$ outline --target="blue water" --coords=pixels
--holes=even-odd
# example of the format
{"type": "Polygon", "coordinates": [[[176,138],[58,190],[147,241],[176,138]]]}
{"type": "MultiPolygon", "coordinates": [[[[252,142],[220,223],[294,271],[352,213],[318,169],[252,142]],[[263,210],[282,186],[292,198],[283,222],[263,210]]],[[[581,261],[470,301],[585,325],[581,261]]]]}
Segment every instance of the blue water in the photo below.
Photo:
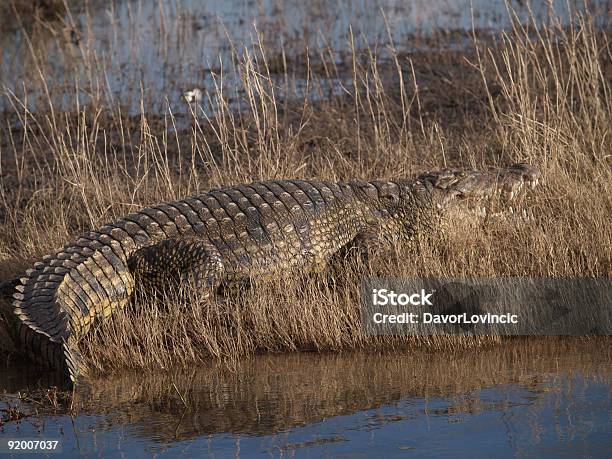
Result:
{"type": "Polygon", "coordinates": [[[323,355],[256,357],[244,368],[228,375],[208,369],[208,376],[200,380],[197,371],[174,384],[172,377],[152,386],[145,377],[100,381],[104,388],[83,393],[80,408],[72,417],[66,414],[36,416],[5,424],[0,430],[0,439],[25,438],[61,439],[64,457],[278,457],[534,457],[609,457],[612,441],[609,352],[601,352],[601,346],[582,347],[575,350],[538,348],[541,344],[528,349],[521,347],[487,351],[479,355],[462,356],[441,354],[415,358],[408,353],[393,356],[323,355]]]}
{"type": "MultiPolygon", "coordinates": [[[[343,93],[344,75],[330,79],[325,75],[314,75],[314,81],[306,81],[304,73],[292,60],[305,64],[303,56],[308,48],[311,62],[316,62],[321,53],[341,69],[349,62],[353,44],[358,49],[373,48],[383,57],[386,47],[392,44],[400,53],[435,47],[434,43],[414,38],[437,31],[458,32],[448,46],[471,47],[469,36],[472,30],[497,30],[510,26],[512,16],[503,0],[437,0],[406,2],[391,0],[326,0],[313,2],[269,0],[172,0],[150,1],[112,1],[93,1],[87,10],[64,16],[62,23],[50,23],[34,36],[29,37],[21,30],[0,37],[0,94],[5,89],[27,102],[31,110],[48,109],[47,90],[51,93],[54,108],[72,109],[90,104],[116,109],[119,104],[130,114],[139,114],[143,105],[148,113],[190,113],[181,96],[185,91],[197,88],[205,92],[224,84],[226,97],[237,98],[233,91],[240,81],[235,61],[248,55],[254,60],[260,43],[266,51],[268,61],[279,61],[283,53],[288,59],[289,88],[284,88],[285,75],[272,75],[273,84],[279,87],[277,97],[306,98],[315,99],[343,93]],[[72,30],[79,37],[78,41],[67,38],[72,30]]],[[[571,21],[572,12],[584,10],[584,3],[578,0],[533,0],[508,2],[520,21],[527,23],[531,15],[539,26],[550,23],[553,16],[563,23],[571,21]]],[[[589,1],[594,16],[605,25],[606,1],[589,1]]],[[[0,96],[0,110],[12,109],[8,99],[0,96]]]]}

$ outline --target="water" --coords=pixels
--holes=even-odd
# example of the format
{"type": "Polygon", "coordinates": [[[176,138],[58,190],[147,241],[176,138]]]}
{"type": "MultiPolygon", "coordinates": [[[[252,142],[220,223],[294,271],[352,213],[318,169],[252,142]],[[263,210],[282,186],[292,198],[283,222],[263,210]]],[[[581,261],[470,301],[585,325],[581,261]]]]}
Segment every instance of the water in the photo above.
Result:
{"type": "MultiPolygon", "coordinates": [[[[217,366],[163,376],[129,375],[95,382],[79,389],[73,402],[77,408],[73,418],[64,413],[62,405],[55,414],[30,417],[3,425],[0,438],[25,437],[61,439],[64,457],[103,456],[149,457],[153,456],[220,457],[439,457],[458,456],[485,457],[607,457],[612,445],[610,385],[611,367],[609,340],[591,342],[540,340],[513,341],[497,347],[456,352],[409,352],[390,355],[356,354],[293,354],[258,356],[245,361],[231,371],[217,366]]],[[[24,387],[24,376],[33,385],[32,375],[4,369],[4,386],[11,394],[24,387]]],[[[25,412],[35,408],[23,402],[19,406],[25,412]]]]}
{"type": "MultiPolygon", "coordinates": [[[[92,2],[90,9],[47,24],[31,37],[20,29],[0,38],[0,88],[15,94],[32,110],[49,109],[49,93],[54,107],[73,110],[88,105],[118,108],[135,115],[144,107],[147,113],[190,113],[182,98],[184,91],[196,88],[211,92],[219,84],[228,88],[230,99],[238,99],[240,94],[232,95],[241,77],[235,67],[237,58],[256,59],[255,49],[261,44],[265,49],[273,74],[271,84],[276,86],[280,97],[317,99],[341,94],[350,86],[349,71],[353,45],[357,50],[372,47],[384,56],[385,47],[393,43],[399,52],[411,52],[423,47],[434,48],[439,45],[426,38],[435,31],[444,30],[455,34],[449,45],[463,47],[470,44],[469,33],[472,29],[495,30],[510,26],[510,17],[503,0],[435,0],[408,2],[394,0],[292,1],[262,0],[197,1],[190,0],[92,2]],[[342,75],[311,75],[314,81],[306,81],[306,52],[313,63],[324,53],[342,75]],[[286,81],[285,69],[292,84],[286,81]]],[[[570,11],[583,8],[582,2],[551,1],[538,0],[530,2],[535,21],[540,25],[550,22],[552,10],[563,23],[570,20],[570,11]]],[[[525,2],[510,2],[521,22],[527,22],[530,14],[525,2]]],[[[14,106],[5,98],[0,98],[0,109],[11,110],[14,106]]],[[[590,2],[606,11],[605,2],[590,2]]],[[[202,106],[210,113],[205,96],[202,106]]]]}

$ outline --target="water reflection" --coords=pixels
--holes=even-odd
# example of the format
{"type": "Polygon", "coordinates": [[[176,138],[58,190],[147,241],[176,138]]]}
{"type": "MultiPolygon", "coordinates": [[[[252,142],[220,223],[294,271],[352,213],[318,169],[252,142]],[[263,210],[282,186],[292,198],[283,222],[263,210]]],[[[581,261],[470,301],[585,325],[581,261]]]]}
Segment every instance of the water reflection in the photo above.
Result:
{"type": "Polygon", "coordinates": [[[580,454],[602,454],[610,439],[610,348],[608,339],[593,341],[518,340],[499,347],[452,352],[417,352],[377,355],[363,353],[266,355],[245,360],[233,372],[218,366],[159,376],[126,375],[118,378],[99,380],[79,389],[73,402],[78,407],[73,430],[70,418],[62,414],[4,425],[4,435],[35,433],[37,428],[44,436],[58,435],[63,428],[64,452],[97,453],[151,451],[196,454],[281,455],[288,452],[308,451],[312,454],[379,453],[394,456],[410,451],[435,457],[446,452],[473,452],[476,444],[481,455],[531,455],[535,451],[580,454]]]}

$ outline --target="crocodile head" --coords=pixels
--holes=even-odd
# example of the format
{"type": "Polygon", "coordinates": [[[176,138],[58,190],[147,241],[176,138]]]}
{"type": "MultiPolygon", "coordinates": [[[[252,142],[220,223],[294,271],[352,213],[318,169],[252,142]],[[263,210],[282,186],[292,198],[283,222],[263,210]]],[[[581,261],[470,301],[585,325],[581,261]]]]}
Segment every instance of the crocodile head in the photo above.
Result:
{"type": "Polygon", "coordinates": [[[441,215],[445,213],[452,207],[461,211],[470,209],[466,201],[481,209],[484,201],[498,195],[502,200],[509,201],[523,195],[525,190],[533,188],[537,185],[540,175],[539,169],[525,164],[515,164],[507,168],[491,170],[486,172],[466,170],[447,170],[425,173],[414,179],[402,179],[390,181],[353,182],[353,187],[359,190],[358,194],[370,210],[367,220],[374,226],[381,230],[385,239],[396,241],[411,239],[419,229],[430,229],[438,227],[441,215]]]}
{"type": "Polygon", "coordinates": [[[503,169],[492,169],[488,171],[464,170],[444,170],[436,172],[427,172],[418,177],[414,182],[422,184],[428,189],[432,200],[440,210],[466,200],[478,201],[488,199],[496,195],[501,196],[504,200],[509,201],[523,194],[525,190],[534,188],[538,183],[540,176],[540,172],[536,167],[525,164],[515,164],[503,169]]]}

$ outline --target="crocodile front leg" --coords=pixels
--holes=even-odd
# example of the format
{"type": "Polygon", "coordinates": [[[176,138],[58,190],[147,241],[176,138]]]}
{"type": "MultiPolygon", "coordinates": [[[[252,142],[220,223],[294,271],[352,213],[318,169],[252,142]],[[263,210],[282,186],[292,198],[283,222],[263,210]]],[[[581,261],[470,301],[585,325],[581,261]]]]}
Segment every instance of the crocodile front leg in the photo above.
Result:
{"type": "Polygon", "coordinates": [[[225,272],[221,254],[215,246],[207,241],[191,238],[164,240],[154,245],[146,247],[135,252],[128,261],[128,267],[134,276],[138,291],[142,293],[164,293],[190,284],[194,285],[197,291],[207,297],[220,285],[223,280],[225,272]]]}

